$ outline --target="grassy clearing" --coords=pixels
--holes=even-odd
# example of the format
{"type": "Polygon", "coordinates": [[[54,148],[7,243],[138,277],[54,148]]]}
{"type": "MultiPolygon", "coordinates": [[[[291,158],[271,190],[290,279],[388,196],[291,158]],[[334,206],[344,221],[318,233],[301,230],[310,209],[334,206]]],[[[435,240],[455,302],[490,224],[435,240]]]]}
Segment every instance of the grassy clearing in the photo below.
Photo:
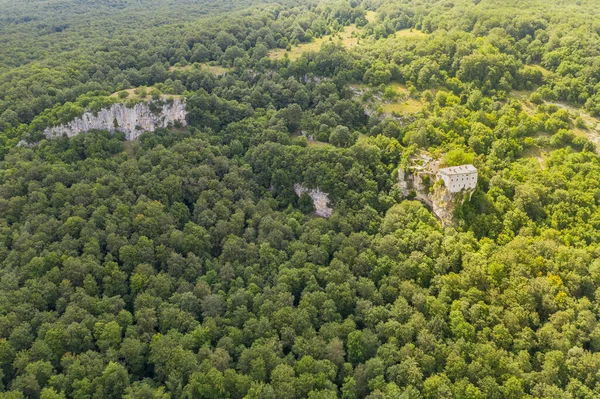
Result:
{"type": "MultiPolygon", "coordinates": [[[[546,102],[546,104],[553,104],[564,110],[568,111],[572,118],[581,117],[585,123],[585,128],[580,128],[572,124],[570,131],[577,136],[586,138],[597,145],[598,149],[597,151],[600,152],[600,119],[592,116],[585,112],[579,107],[564,103],[560,103],[546,102]]],[[[536,105],[530,102],[529,99],[532,91],[514,91],[510,94],[512,98],[520,102],[524,110],[528,115],[533,116],[535,112],[536,105]]],[[[540,132],[533,137],[541,135],[546,135],[546,133],[540,132]]]]}
{"type": "Polygon", "coordinates": [[[325,142],[318,141],[314,140],[307,140],[308,146],[309,147],[321,148],[334,147],[332,144],[325,142]]]}
{"type": "Polygon", "coordinates": [[[398,83],[392,83],[387,85],[385,89],[391,88],[398,96],[399,100],[381,104],[383,112],[391,114],[395,113],[402,114],[411,114],[419,112],[424,104],[421,101],[413,98],[408,97],[409,91],[405,85],[398,83]]]}
{"type": "Polygon", "coordinates": [[[545,161],[547,157],[547,152],[542,150],[538,147],[531,147],[522,152],[522,158],[536,159],[539,164],[541,169],[544,170],[546,166],[545,165],[545,161]]]}
{"type": "Polygon", "coordinates": [[[580,116],[585,123],[586,127],[585,130],[575,126],[572,130],[574,134],[586,138],[592,142],[597,145],[597,152],[600,152],[600,119],[599,119],[581,111],[580,109],[576,109],[571,107],[566,107],[570,112],[580,116]]]}
{"type": "Polygon", "coordinates": [[[421,101],[410,98],[406,100],[399,102],[384,104],[380,105],[385,113],[389,113],[391,114],[395,113],[402,114],[411,114],[416,113],[420,111],[423,105],[421,101]]]}
{"type": "Polygon", "coordinates": [[[428,36],[427,35],[427,34],[418,30],[414,29],[410,28],[412,29],[406,29],[400,30],[394,33],[390,38],[401,39],[423,39],[428,36]]]}
{"type": "MultiPolygon", "coordinates": [[[[140,86],[140,87],[128,89],[123,90],[112,93],[111,96],[112,97],[120,98],[119,93],[124,92],[128,93],[126,97],[121,100],[125,101],[131,99],[138,101],[150,101],[152,98],[150,94],[154,88],[150,87],[140,86]]],[[[161,99],[165,100],[171,98],[175,99],[179,99],[183,96],[179,95],[161,94],[161,99]]]]}
{"type": "Polygon", "coordinates": [[[300,57],[304,52],[315,52],[319,51],[324,43],[328,42],[341,44],[347,48],[353,48],[357,46],[359,42],[359,40],[355,33],[359,30],[354,24],[349,26],[345,27],[343,31],[335,34],[336,35],[328,35],[315,39],[309,43],[304,43],[294,47],[289,52],[285,49],[274,49],[269,52],[269,57],[273,60],[279,60],[285,58],[286,54],[291,61],[294,61],[300,57]]]}
{"type": "MultiPolygon", "coordinates": [[[[292,61],[296,61],[304,52],[314,52],[319,51],[325,42],[329,42],[338,43],[349,49],[354,48],[360,44],[360,40],[357,33],[361,30],[353,24],[345,27],[343,31],[332,35],[326,35],[320,38],[315,39],[309,43],[304,43],[294,47],[289,52],[285,49],[274,49],[269,52],[269,58],[273,60],[279,60],[287,57],[292,61]]],[[[413,29],[404,29],[396,32],[386,40],[401,39],[421,39],[427,37],[426,33],[413,29]]],[[[376,13],[369,10],[366,14],[366,19],[370,22],[376,21],[377,17],[376,13]]]]}
{"type": "Polygon", "coordinates": [[[315,39],[311,42],[302,44],[294,47],[289,51],[285,49],[277,49],[269,51],[269,58],[275,60],[283,59],[286,55],[292,61],[294,61],[300,57],[303,53],[308,52],[314,52],[319,51],[322,45],[326,41],[328,41],[330,36],[324,36],[324,37],[315,39]]]}
{"type": "Polygon", "coordinates": [[[420,111],[424,104],[418,99],[409,97],[409,90],[405,85],[395,82],[389,84],[382,88],[372,88],[366,85],[360,85],[356,84],[348,86],[355,92],[355,97],[363,101],[368,108],[375,110],[379,110],[384,113],[389,114],[414,114],[420,111]],[[391,98],[387,98],[383,95],[390,89],[396,94],[391,98]]]}
{"type": "Polygon", "coordinates": [[[169,69],[170,72],[177,71],[183,71],[191,69],[194,66],[192,65],[187,65],[185,66],[171,66],[169,69]]]}
{"type": "Polygon", "coordinates": [[[212,75],[219,76],[223,75],[232,70],[231,68],[227,68],[217,65],[210,65],[206,63],[201,63],[203,64],[199,64],[201,68],[201,69],[205,69],[209,71],[212,75]]]}
{"type": "Polygon", "coordinates": [[[575,127],[573,131],[575,135],[587,138],[588,140],[596,145],[596,152],[600,154],[600,121],[594,118],[595,119],[594,124],[591,124],[586,121],[586,123],[591,127],[585,130],[575,127]]]}
{"type": "Polygon", "coordinates": [[[590,132],[577,127],[576,127],[572,129],[572,132],[577,136],[588,138],[590,132]]]}
{"type": "Polygon", "coordinates": [[[394,90],[398,95],[408,95],[409,92],[407,88],[404,84],[394,82],[387,85],[384,90],[390,88],[394,90]]]}
{"type": "Polygon", "coordinates": [[[375,11],[367,11],[365,16],[366,20],[370,23],[375,22],[377,19],[377,15],[375,11]]]}
{"type": "Polygon", "coordinates": [[[521,101],[528,101],[529,98],[533,92],[532,90],[513,90],[511,94],[518,100],[521,101]]]}
{"type": "Polygon", "coordinates": [[[536,106],[535,104],[529,101],[529,99],[533,91],[529,90],[525,90],[519,91],[514,90],[511,94],[511,97],[521,103],[524,112],[525,112],[530,116],[534,115],[536,106]]]}
{"type": "Polygon", "coordinates": [[[151,97],[149,93],[152,91],[152,87],[145,87],[144,86],[140,87],[122,90],[111,94],[111,97],[115,97],[119,98],[119,93],[123,92],[127,92],[127,97],[124,98],[125,100],[130,99],[135,99],[145,101],[150,101],[151,97]]]}
{"type": "Polygon", "coordinates": [[[578,113],[584,121],[588,129],[596,130],[600,130],[600,119],[599,119],[588,114],[583,112],[580,110],[569,109],[570,112],[578,113]]]}
{"type": "Polygon", "coordinates": [[[359,39],[357,36],[358,29],[355,25],[352,25],[345,27],[344,31],[337,34],[338,40],[347,48],[353,48],[359,44],[359,39]]]}
{"type": "Polygon", "coordinates": [[[528,64],[530,65],[525,65],[524,68],[529,69],[534,69],[540,71],[544,77],[546,77],[553,74],[553,72],[547,69],[540,65],[536,64],[528,64]]]}

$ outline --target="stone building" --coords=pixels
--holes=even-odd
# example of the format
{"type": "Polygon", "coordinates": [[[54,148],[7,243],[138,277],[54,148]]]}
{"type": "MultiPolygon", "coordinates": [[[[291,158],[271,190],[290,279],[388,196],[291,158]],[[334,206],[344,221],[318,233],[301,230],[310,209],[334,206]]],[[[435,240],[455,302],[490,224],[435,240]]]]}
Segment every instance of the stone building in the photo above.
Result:
{"type": "Polygon", "coordinates": [[[457,166],[444,168],[438,170],[437,176],[444,181],[446,187],[450,193],[457,193],[462,191],[471,192],[475,190],[478,177],[478,170],[471,164],[457,166]]]}

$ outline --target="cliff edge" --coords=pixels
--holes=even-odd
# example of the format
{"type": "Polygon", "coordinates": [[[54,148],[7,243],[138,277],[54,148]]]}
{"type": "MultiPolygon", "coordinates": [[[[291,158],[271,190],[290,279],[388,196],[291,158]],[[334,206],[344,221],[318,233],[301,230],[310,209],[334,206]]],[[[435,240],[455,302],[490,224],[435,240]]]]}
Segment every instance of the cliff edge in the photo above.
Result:
{"type": "Polygon", "coordinates": [[[422,155],[412,159],[411,165],[405,168],[399,168],[398,173],[398,186],[402,194],[405,198],[413,196],[416,199],[425,204],[440,221],[443,226],[453,226],[456,222],[454,214],[457,208],[470,198],[475,188],[463,189],[457,192],[451,192],[439,175],[439,168],[440,162],[432,159],[427,156],[422,155]]]}
{"type": "Polygon", "coordinates": [[[114,104],[109,108],[100,110],[97,114],[86,112],[80,117],[76,118],[68,124],[48,128],[44,130],[44,134],[47,138],[58,137],[65,135],[70,137],[93,130],[107,130],[113,133],[117,131],[125,133],[126,140],[135,140],[144,132],[148,131],[152,132],[159,128],[165,128],[176,123],[186,127],[186,104],[178,99],[170,103],[138,103],[133,108],[129,108],[124,104],[120,103],[114,104]]]}

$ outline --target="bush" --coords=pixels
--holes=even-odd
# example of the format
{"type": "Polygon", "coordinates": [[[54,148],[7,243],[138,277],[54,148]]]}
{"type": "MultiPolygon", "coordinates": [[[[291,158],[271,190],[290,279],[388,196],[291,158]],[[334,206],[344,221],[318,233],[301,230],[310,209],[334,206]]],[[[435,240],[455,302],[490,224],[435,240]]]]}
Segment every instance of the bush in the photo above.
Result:
{"type": "Polygon", "coordinates": [[[530,101],[535,104],[538,105],[543,103],[543,99],[541,94],[537,92],[534,92],[530,95],[529,100],[530,101]]]}
{"type": "Polygon", "coordinates": [[[565,129],[561,129],[550,138],[550,143],[553,147],[557,148],[561,148],[566,146],[572,143],[575,137],[573,133],[565,129]]]}

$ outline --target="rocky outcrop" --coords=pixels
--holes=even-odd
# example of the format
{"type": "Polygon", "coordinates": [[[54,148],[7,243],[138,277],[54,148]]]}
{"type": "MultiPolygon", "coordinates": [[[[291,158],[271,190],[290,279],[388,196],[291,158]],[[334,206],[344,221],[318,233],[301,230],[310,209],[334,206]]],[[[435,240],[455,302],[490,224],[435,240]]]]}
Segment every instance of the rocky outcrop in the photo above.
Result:
{"type": "Polygon", "coordinates": [[[319,189],[309,189],[305,187],[300,184],[294,184],[294,190],[299,198],[305,191],[311,197],[313,201],[313,205],[315,209],[315,215],[323,217],[328,218],[333,214],[333,209],[329,207],[329,199],[327,194],[323,192],[319,189]]]}
{"type": "Polygon", "coordinates": [[[454,221],[454,217],[455,205],[452,194],[442,186],[437,185],[429,186],[436,180],[429,180],[430,175],[422,172],[418,173],[413,172],[407,173],[403,169],[399,169],[398,174],[398,186],[403,196],[407,198],[412,196],[417,200],[425,204],[444,226],[452,225],[454,221]]]}
{"type": "Polygon", "coordinates": [[[318,84],[328,79],[325,79],[327,78],[316,76],[310,76],[307,74],[305,74],[302,79],[304,82],[305,83],[309,84],[313,83],[318,84]]]}
{"type": "Polygon", "coordinates": [[[97,114],[86,112],[80,117],[67,124],[48,128],[44,132],[45,136],[49,138],[66,135],[70,137],[93,130],[107,130],[112,133],[116,131],[125,133],[126,140],[135,140],[144,132],[148,131],[152,132],[159,128],[165,128],[178,122],[181,126],[186,126],[186,104],[177,98],[171,103],[138,103],[131,109],[120,103],[114,104],[109,108],[100,110],[97,114]]]}
{"type": "Polygon", "coordinates": [[[398,171],[398,186],[401,192],[403,197],[408,197],[410,193],[409,186],[409,182],[405,171],[403,168],[399,168],[398,171]]]}
{"type": "Polygon", "coordinates": [[[421,155],[414,157],[411,161],[411,165],[405,169],[400,168],[398,171],[398,187],[404,198],[412,196],[427,206],[435,216],[439,219],[443,226],[450,226],[455,225],[456,220],[454,215],[456,210],[464,201],[469,199],[472,191],[463,191],[452,194],[444,185],[437,182],[437,174],[439,162],[426,156],[421,155]]]}
{"type": "Polygon", "coordinates": [[[35,148],[40,143],[36,142],[29,142],[25,140],[21,140],[17,143],[17,147],[35,148]]]}

